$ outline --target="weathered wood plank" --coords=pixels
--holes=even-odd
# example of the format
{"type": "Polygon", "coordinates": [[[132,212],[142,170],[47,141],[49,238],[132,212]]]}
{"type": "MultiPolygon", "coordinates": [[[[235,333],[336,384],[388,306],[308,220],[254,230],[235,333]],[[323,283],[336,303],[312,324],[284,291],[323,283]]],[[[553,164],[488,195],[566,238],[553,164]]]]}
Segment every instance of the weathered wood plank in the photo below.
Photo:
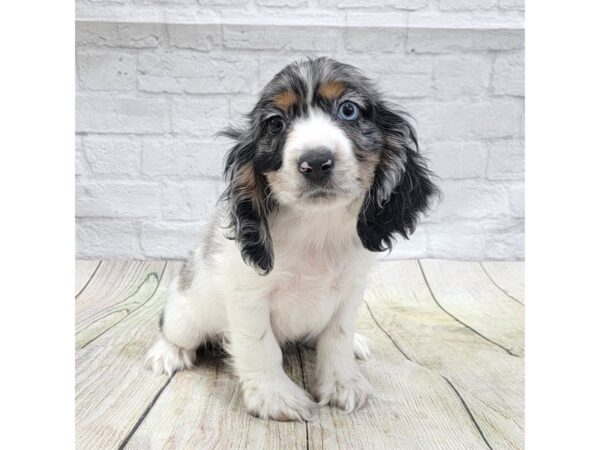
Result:
{"type": "Polygon", "coordinates": [[[158,332],[157,318],[164,303],[167,290],[167,279],[178,270],[180,263],[168,263],[165,274],[156,293],[145,303],[96,339],[83,348],[76,351],[76,436],[78,448],[93,449],[117,448],[142,416],[155,397],[169,380],[167,376],[157,376],[144,366],[145,353],[158,332]]]}
{"type": "Polygon", "coordinates": [[[76,297],[80,295],[90,281],[101,264],[101,261],[95,260],[76,260],[75,267],[75,295],[76,297]]]}
{"type": "Polygon", "coordinates": [[[507,295],[523,305],[525,301],[524,295],[525,283],[525,263],[521,261],[493,261],[489,262],[482,262],[481,265],[493,283],[507,295]]]}
{"type": "Polygon", "coordinates": [[[165,267],[165,262],[119,261],[104,261],[86,288],[76,300],[76,348],[82,348],[150,299],[156,290],[165,267]]]}
{"type": "MultiPolygon", "coordinates": [[[[335,408],[321,407],[319,420],[308,424],[310,448],[319,449],[373,448],[380,449],[396,448],[401,449],[487,449],[487,445],[469,416],[461,401],[446,380],[434,372],[406,358],[382,330],[378,328],[363,304],[359,315],[358,330],[372,340],[373,357],[368,361],[361,364],[363,372],[373,386],[375,393],[364,408],[348,415],[335,408]]],[[[314,365],[314,351],[303,350],[303,361],[310,385],[313,381],[314,365]]]]}
{"type": "Polygon", "coordinates": [[[414,362],[448,380],[462,397],[482,432],[494,449],[523,449],[524,427],[524,374],[523,359],[512,356],[496,346],[482,339],[441,310],[433,299],[416,261],[383,262],[370,277],[365,298],[374,317],[389,336],[414,362]]]}
{"type": "MultiPolygon", "coordinates": [[[[363,371],[374,386],[375,396],[363,410],[347,415],[334,408],[321,408],[318,420],[309,424],[266,422],[251,417],[244,412],[238,385],[222,359],[203,355],[197,369],[176,374],[172,379],[155,375],[143,366],[144,355],[156,333],[158,315],[164,301],[168,279],[177,271],[178,263],[169,263],[162,278],[146,280],[149,269],[139,268],[140,263],[115,263],[101,275],[103,282],[90,283],[75,303],[81,302],[77,324],[102,324],[103,311],[116,318],[76,353],[76,424],[78,448],[116,448],[128,438],[127,448],[305,448],[308,439],[309,448],[385,448],[438,449],[469,448],[523,448],[523,362],[464,326],[438,306],[423,278],[418,261],[381,263],[370,279],[366,299],[373,315],[362,305],[359,317],[359,330],[373,341],[374,357],[363,365],[363,371]],[[118,316],[119,306],[127,305],[128,315],[118,316]],[[97,308],[95,297],[103,304],[97,308]]],[[[423,268],[433,292],[440,296],[438,300],[448,312],[491,340],[501,337],[497,342],[514,351],[522,346],[522,307],[491,282],[480,265],[478,275],[471,265],[439,268],[425,260],[423,268]],[[502,318],[502,327],[477,329],[482,323],[478,314],[489,318],[494,315],[513,314],[515,336],[510,336],[503,327],[510,327],[510,317],[502,318]],[[461,291],[453,284],[454,277],[460,278],[461,291]],[[521,314],[506,305],[509,301],[521,314]]],[[[286,369],[298,384],[311,384],[314,371],[314,351],[305,349],[298,351],[286,351],[286,369]]],[[[499,276],[494,282],[511,293],[499,276]]],[[[515,268],[503,268],[503,273],[510,273],[515,268]]]]}
{"type": "Polygon", "coordinates": [[[440,307],[481,337],[503,349],[510,354],[519,356],[523,354],[524,330],[524,307],[516,302],[501,291],[492,283],[479,263],[475,262],[448,261],[444,260],[422,260],[420,264],[433,297],[440,307]]]}
{"type": "MultiPolygon", "coordinates": [[[[223,357],[210,357],[202,354],[197,368],[176,374],[125,448],[130,449],[219,449],[245,448],[268,449],[306,449],[306,428],[305,423],[265,421],[253,417],[245,412],[240,389],[233,375],[224,364],[223,357]]],[[[295,347],[285,352],[286,370],[298,384],[302,386],[302,375],[298,352],[295,347]]]]}

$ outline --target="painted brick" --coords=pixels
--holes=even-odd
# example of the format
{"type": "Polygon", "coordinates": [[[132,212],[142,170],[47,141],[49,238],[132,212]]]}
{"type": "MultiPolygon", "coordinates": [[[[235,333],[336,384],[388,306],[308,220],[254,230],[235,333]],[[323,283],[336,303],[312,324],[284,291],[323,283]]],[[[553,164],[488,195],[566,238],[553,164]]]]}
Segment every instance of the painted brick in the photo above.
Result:
{"type": "Polygon", "coordinates": [[[233,123],[242,123],[245,119],[245,115],[251,112],[253,108],[258,100],[258,95],[249,95],[245,96],[237,95],[229,100],[229,106],[230,116],[233,123]]]}
{"type": "Polygon", "coordinates": [[[250,5],[250,0],[196,0],[199,5],[202,6],[212,7],[216,6],[227,7],[244,7],[250,5]]]}
{"type": "Polygon", "coordinates": [[[97,94],[86,94],[80,93],[76,98],[76,132],[119,133],[161,133],[170,131],[169,105],[166,99],[158,98],[146,98],[120,97],[97,94]]]}
{"type": "Polygon", "coordinates": [[[472,11],[476,10],[480,11],[489,10],[495,7],[496,0],[440,0],[438,6],[441,11],[462,11],[460,10],[472,11]]]}
{"type": "Polygon", "coordinates": [[[341,9],[387,9],[393,9],[413,11],[427,7],[429,0],[406,0],[402,1],[388,0],[331,0],[325,3],[341,9]]]}
{"type": "Polygon", "coordinates": [[[76,187],[76,213],[78,217],[104,217],[125,218],[156,217],[160,216],[160,192],[158,184],[143,182],[104,181],[100,182],[81,182],[76,187]]]}
{"type": "Polygon", "coordinates": [[[202,227],[201,223],[162,222],[158,223],[151,222],[142,224],[140,237],[142,249],[146,256],[158,258],[170,258],[181,259],[186,257],[192,249],[196,247],[201,236],[202,227]]]}
{"type": "Polygon", "coordinates": [[[502,10],[510,10],[523,11],[525,8],[525,0],[497,0],[498,2],[498,7],[502,10]]]}
{"type": "Polygon", "coordinates": [[[524,225],[520,223],[510,227],[502,229],[488,229],[485,238],[484,254],[483,258],[488,259],[506,260],[507,259],[524,259],[524,242],[525,240],[524,225]]]}
{"type": "Polygon", "coordinates": [[[345,49],[352,52],[395,52],[402,51],[404,47],[406,39],[406,31],[403,29],[397,29],[393,30],[372,28],[349,28],[344,31],[344,35],[345,49]]]}
{"type": "Polygon", "coordinates": [[[213,177],[221,178],[223,167],[223,160],[227,147],[225,142],[217,143],[191,139],[173,138],[159,138],[145,141],[143,147],[143,165],[142,169],[144,174],[151,177],[162,176],[186,178],[213,177]]]}
{"type": "Polygon", "coordinates": [[[227,100],[220,98],[185,98],[174,98],[172,112],[172,128],[174,132],[187,134],[209,138],[214,137],[214,134],[228,125],[229,121],[228,113],[229,107],[227,100]]]}
{"type": "Polygon", "coordinates": [[[488,138],[519,137],[523,135],[523,106],[521,101],[517,99],[498,99],[493,101],[489,100],[468,103],[463,101],[443,102],[438,103],[414,101],[406,102],[406,109],[417,119],[417,129],[421,138],[434,139],[475,139],[488,138]]]}
{"type": "Polygon", "coordinates": [[[83,151],[83,144],[81,136],[75,136],[75,176],[78,177],[89,174],[90,170],[83,151]]]}
{"type": "Polygon", "coordinates": [[[455,141],[437,141],[424,148],[425,154],[430,159],[430,168],[435,174],[441,178],[455,179],[476,178],[481,178],[485,177],[487,157],[487,152],[483,144],[477,142],[455,141]]]}
{"type": "Polygon", "coordinates": [[[368,77],[372,78],[383,92],[396,98],[411,97],[424,97],[432,94],[432,81],[433,61],[430,56],[400,55],[393,55],[386,56],[382,55],[363,57],[365,56],[352,55],[344,58],[343,62],[353,65],[361,69],[368,77]]]}
{"type": "Polygon", "coordinates": [[[227,93],[250,92],[253,86],[258,72],[257,59],[251,56],[224,54],[215,55],[185,50],[177,50],[165,53],[148,52],[140,53],[138,61],[138,85],[140,90],[151,92],[184,93],[227,93]]]}
{"type": "Polygon", "coordinates": [[[136,55],[120,52],[94,51],[79,51],[77,54],[77,64],[78,76],[81,89],[95,90],[122,91],[134,91],[136,87],[136,55]]]}
{"type": "Polygon", "coordinates": [[[223,39],[225,47],[235,49],[258,49],[314,51],[332,51],[336,49],[340,34],[338,29],[329,27],[319,27],[277,26],[263,27],[239,25],[223,25],[223,39]]]}
{"type": "Polygon", "coordinates": [[[418,258],[422,255],[428,253],[428,236],[426,227],[418,224],[416,231],[407,240],[399,236],[396,241],[389,256],[387,252],[377,253],[377,260],[391,259],[395,260],[399,259],[418,258]]]}
{"type": "Polygon", "coordinates": [[[308,6],[308,0],[256,0],[257,4],[261,6],[272,7],[290,7],[295,8],[303,6],[305,7],[308,6]]]}
{"type": "Polygon", "coordinates": [[[469,220],[462,220],[442,223],[428,223],[423,225],[428,236],[428,253],[431,257],[440,258],[456,258],[452,255],[460,254],[462,259],[468,260],[481,258],[481,255],[485,253],[485,232],[481,227],[480,222],[476,222],[469,220]]]}
{"type": "Polygon", "coordinates": [[[88,22],[80,22],[76,22],[75,35],[77,47],[86,45],[93,46],[112,46],[116,47],[120,45],[120,42],[118,34],[118,25],[114,23],[88,22]]]}
{"type": "Polygon", "coordinates": [[[192,182],[165,182],[162,187],[161,192],[161,207],[163,219],[170,220],[198,220],[207,221],[216,210],[217,201],[221,193],[217,189],[217,185],[211,180],[201,180],[192,182]]]}
{"type": "Polygon", "coordinates": [[[507,95],[524,96],[525,82],[524,56],[521,52],[520,54],[498,55],[494,63],[494,73],[492,82],[494,94],[501,95],[507,95]]]}
{"type": "Polygon", "coordinates": [[[443,29],[421,28],[409,28],[407,35],[407,51],[414,53],[455,53],[459,51],[476,51],[507,50],[522,49],[524,45],[524,35],[523,30],[488,30],[466,29],[443,29]]]}
{"type": "Polygon", "coordinates": [[[139,140],[134,137],[96,136],[86,136],[83,143],[83,147],[87,161],[89,165],[91,173],[97,176],[135,176],[140,174],[141,160],[141,144],[139,140]]]}
{"type": "Polygon", "coordinates": [[[492,69],[492,64],[491,57],[487,55],[470,55],[460,56],[452,55],[450,56],[442,56],[434,60],[433,77],[433,82],[435,94],[438,98],[447,98],[456,97],[464,95],[484,95],[488,88],[491,77],[492,69]]]}
{"type": "Polygon", "coordinates": [[[487,177],[493,180],[518,180],[523,179],[524,173],[524,152],[523,143],[519,141],[508,141],[506,142],[499,142],[490,144],[488,149],[489,153],[489,157],[487,169],[487,177]]]}
{"type": "Polygon", "coordinates": [[[166,38],[166,27],[164,24],[152,23],[137,23],[133,24],[119,24],[118,31],[120,42],[120,46],[134,48],[155,48],[165,42],[166,38]]]}
{"type": "Polygon", "coordinates": [[[494,218],[506,215],[509,209],[509,200],[506,188],[500,184],[491,184],[487,183],[483,180],[458,181],[454,180],[441,180],[440,185],[443,194],[443,198],[441,204],[431,215],[431,221],[445,221],[450,218],[467,219],[471,219],[494,218]]]}
{"type": "Polygon", "coordinates": [[[136,224],[127,221],[119,220],[89,219],[79,219],[76,225],[76,253],[77,257],[88,257],[113,259],[118,258],[142,258],[143,256],[139,243],[139,230],[136,224]]]}
{"type": "Polygon", "coordinates": [[[520,218],[525,218],[525,186],[524,182],[520,181],[509,186],[508,189],[510,208],[510,212],[512,216],[520,218]]]}
{"type": "Polygon", "coordinates": [[[166,26],[168,27],[169,45],[173,47],[196,50],[203,51],[210,51],[222,45],[222,37],[221,26],[217,25],[203,25],[181,24],[175,25],[171,24],[166,26]]]}

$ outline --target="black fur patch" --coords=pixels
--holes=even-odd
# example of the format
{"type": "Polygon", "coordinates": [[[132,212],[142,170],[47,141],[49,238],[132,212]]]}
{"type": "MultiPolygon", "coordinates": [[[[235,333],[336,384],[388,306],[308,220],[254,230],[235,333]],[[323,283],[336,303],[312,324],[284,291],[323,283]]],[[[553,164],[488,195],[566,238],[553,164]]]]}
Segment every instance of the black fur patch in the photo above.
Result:
{"type": "Polygon", "coordinates": [[[268,199],[268,189],[266,180],[262,174],[258,172],[255,164],[256,146],[251,134],[233,130],[227,130],[223,134],[239,141],[227,154],[225,166],[225,173],[228,185],[222,196],[229,204],[229,220],[230,238],[235,239],[240,247],[243,259],[263,274],[269,273],[273,266],[273,255],[271,237],[269,231],[267,218],[274,206],[268,199]]]}
{"type": "MultiPolygon", "coordinates": [[[[398,233],[407,240],[414,231],[420,214],[426,211],[430,206],[432,199],[438,194],[438,190],[431,180],[431,173],[426,167],[423,158],[417,154],[408,154],[399,185],[395,188],[387,202],[380,207],[376,201],[366,201],[363,205],[357,226],[358,234],[365,248],[372,251],[381,251],[390,250],[394,241],[394,233],[398,233]]],[[[379,168],[375,179],[381,176],[379,168]]],[[[370,191],[378,189],[375,183],[370,191]]],[[[371,196],[376,195],[371,191],[371,196]]]]}
{"type": "Polygon", "coordinates": [[[406,239],[413,233],[420,217],[431,205],[432,201],[439,196],[439,191],[432,180],[433,176],[426,166],[426,161],[419,153],[416,133],[402,113],[395,112],[383,103],[377,106],[376,119],[385,137],[385,142],[380,163],[376,170],[375,177],[369,193],[362,207],[357,226],[359,236],[364,246],[371,251],[380,251],[391,250],[394,240],[394,234],[397,233],[406,239]],[[398,180],[391,186],[390,180],[398,180]]]}

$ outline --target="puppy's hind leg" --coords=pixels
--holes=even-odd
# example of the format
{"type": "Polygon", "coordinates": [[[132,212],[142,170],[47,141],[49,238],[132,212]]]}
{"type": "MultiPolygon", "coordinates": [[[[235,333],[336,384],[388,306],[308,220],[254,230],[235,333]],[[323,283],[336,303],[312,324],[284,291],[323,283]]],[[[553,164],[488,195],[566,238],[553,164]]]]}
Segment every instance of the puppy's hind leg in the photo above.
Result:
{"type": "Polygon", "coordinates": [[[215,305],[206,298],[206,294],[193,289],[193,286],[182,287],[180,280],[185,274],[181,273],[180,279],[176,279],[171,288],[167,303],[162,313],[160,321],[160,334],[147,356],[147,364],[157,373],[165,373],[171,376],[175,371],[193,368],[195,361],[197,348],[211,338],[219,327],[218,312],[214,309],[215,305]]]}
{"type": "Polygon", "coordinates": [[[181,293],[172,291],[164,310],[161,314],[160,323],[160,334],[147,355],[147,362],[156,374],[165,373],[170,376],[177,371],[192,368],[195,362],[196,349],[203,342],[203,336],[193,317],[190,313],[190,301],[181,293]]]}

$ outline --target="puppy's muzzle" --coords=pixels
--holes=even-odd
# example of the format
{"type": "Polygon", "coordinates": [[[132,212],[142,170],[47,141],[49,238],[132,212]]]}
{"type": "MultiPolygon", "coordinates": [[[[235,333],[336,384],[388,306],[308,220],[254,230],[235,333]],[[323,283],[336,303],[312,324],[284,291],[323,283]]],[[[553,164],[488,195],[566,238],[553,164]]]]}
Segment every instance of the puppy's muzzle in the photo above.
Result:
{"type": "Polygon", "coordinates": [[[307,151],[300,156],[298,163],[298,169],[306,179],[316,183],[322,183],[330,177],[334,166],[334,157],[332,152],[325,148],[319,148],[317,149],[307,151]]]}

